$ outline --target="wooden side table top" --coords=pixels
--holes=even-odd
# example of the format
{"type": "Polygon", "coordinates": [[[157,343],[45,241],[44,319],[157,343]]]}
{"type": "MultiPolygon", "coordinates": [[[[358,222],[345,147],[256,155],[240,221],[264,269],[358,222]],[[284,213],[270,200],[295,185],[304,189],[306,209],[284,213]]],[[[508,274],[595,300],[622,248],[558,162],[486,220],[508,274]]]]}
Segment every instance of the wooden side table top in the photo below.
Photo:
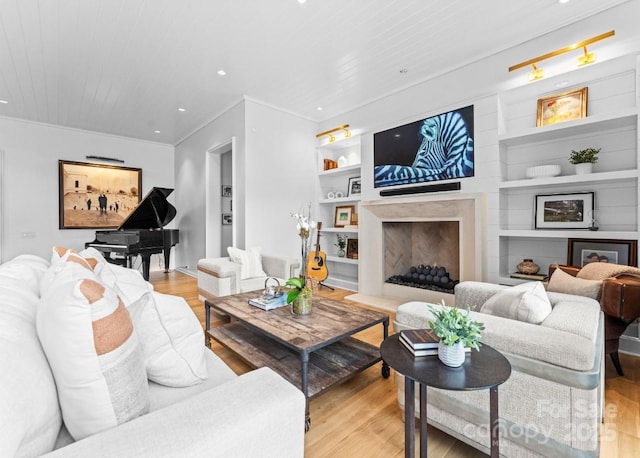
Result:
{"type": "Polygon", "coordinates": [[[250,292],[218,298],[214,301],[207,300],[211,307],[240,321],[259,332],[268,336],[294,349],[312,351],[343,339],[355,333],[381,323],[388,323],[389,315],[318,296],[314,296],[312,313],[304,316],[294,315],[288,305],[269,311],[265,311],[248,303],[249,299],[259,296],[261,291],[250,292]]]}

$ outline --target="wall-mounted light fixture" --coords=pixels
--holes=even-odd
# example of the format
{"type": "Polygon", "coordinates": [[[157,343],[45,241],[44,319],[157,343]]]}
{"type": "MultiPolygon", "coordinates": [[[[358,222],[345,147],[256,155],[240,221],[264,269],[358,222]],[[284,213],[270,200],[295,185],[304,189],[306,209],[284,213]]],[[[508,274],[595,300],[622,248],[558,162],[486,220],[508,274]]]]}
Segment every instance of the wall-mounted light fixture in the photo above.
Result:
{"type": "Polygon", "coordinates": [[[336,139],[334,133],[341,131],[344,131],[344,138],[348,138],[351,136],[351,132],[348,130],[349,124],[346,124],[341,126],[316,134],[316,138],[319,138],[326,135],[329,135],[329,142],[334,142],[336,139]]]}
{"type": "Polygon", "coordinates": [[[529,80],[531,81],[543,78],[543,70],[536,67],[538,66],[535,65],[541,61],[572,51],[581,48],[584,50],[584,54],[578,58],[578,66],[589,64],[595,62],[595,52],[588,53],[587,46],[589,45],[615,35],[615,31],[611,29],[611,31],[595,36],[574,44],[539,56],[509,67],[509,72],[531,65],[533,69],[529,74],[529,80]]]}
{"type": "Polygon", "coordinates": [[[86,158],[87,159],[99,160],[103,161],[114,162],[123,163],[126,161],[116,158],[107,157],[101,156],[91,155],[87,155],[86,158]]]}

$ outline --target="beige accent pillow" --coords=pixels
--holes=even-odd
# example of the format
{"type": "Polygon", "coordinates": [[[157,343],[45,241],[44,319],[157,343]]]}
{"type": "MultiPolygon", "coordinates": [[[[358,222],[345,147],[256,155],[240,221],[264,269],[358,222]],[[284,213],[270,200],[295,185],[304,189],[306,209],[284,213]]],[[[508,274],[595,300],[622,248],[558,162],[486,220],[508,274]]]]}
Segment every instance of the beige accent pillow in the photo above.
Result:
{"type": "Polygon", "coordinates": [[[75,259],[69,259],[55,276],[50,286],[43,294],[37,311],[36,328],[56,383],[63,420],[71,436],[77,440],[118,425],[149,411],[149,393],[144,361],[130,315],[114,291],[84,274],[71,281],[67,279],[74,275],[79,265],[75,259]]]}
{"type": "Polygon", "coordinates": [[[536,324],[541,323],[552,311],[551,303],[541,282],[529,282],[500,291],[487,300],[481,307],[480,312],[515,320],[536,324]]]}
{"type": "Polygon", "coordinates": [[[565,272],[559,268],[557,268],[552,275],[547,286],[547,291],[578,295],[592,298],[596,300],[599,300],[600,293],[602,284],[602,280],[589,280],[575,277],[565,272]]]}
{"type": "Polygon", "coordinates": [[[266,275],[262,268],[261,248],[259,247],[249,248],[247,251],[232,247],[228,247],[227,250],[231,261],[241,265],[241,279],[245,279],[259,277],[265,277],[266,275]]]}

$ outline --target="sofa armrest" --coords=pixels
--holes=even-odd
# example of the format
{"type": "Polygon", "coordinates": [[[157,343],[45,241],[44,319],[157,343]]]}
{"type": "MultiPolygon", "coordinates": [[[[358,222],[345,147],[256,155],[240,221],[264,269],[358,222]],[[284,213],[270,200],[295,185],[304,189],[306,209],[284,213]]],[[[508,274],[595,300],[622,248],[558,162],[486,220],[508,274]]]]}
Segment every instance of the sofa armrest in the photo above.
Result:
{"type": "Polygon", "coordinates": [[[305,397],[303,393],[269,368],[261,368],[245,374],[221,385],[172,405],[158,410],[98,434],[94,435],[46,455],[53,457],[104,457],[129,456],[143,457],[208,456],[243,457],[253,456],[270,457],[302,457],[304,453],[305,397]]]}
{"type": "Polygon", "coordinates": [[[276,256],[264,254],[262,256],[262,265],[263,269],[268,276],[274,277],[286,280],[297,275],[296,270],[300,268],[300,261],[294,258],[276,256]]]}

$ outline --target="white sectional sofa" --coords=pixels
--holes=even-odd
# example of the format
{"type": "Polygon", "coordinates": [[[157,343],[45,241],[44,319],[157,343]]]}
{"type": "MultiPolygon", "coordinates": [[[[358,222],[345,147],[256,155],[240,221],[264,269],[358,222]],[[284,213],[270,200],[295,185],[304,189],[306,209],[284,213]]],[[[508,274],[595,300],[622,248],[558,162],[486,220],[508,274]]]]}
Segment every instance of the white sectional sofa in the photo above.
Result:
{"type": "MultiPolygon", "coordinates": [[[[76,441],[66,426],[68,415],[74,414],[60,395],[65,391],[65,398],[83,395],[84,387],[69,387],[57,360],[76,359],[75,349],[87,350],[93,361],[86,370],[105,369],[104,361],[96,365],[97,342],[94,349],[82,349],[82,338],[69,341],[69,332],[50,328],[58,324],[49,312],[68,306],[62,301],[46,300],[41,287],[56,291],[53,297],[60,298],[65,288],[57,288],[66,281],[74,282],[69,294],[78,292],[79,280],[61,271],[55,253],[51,261],[32,255],[22,255],[0,265],[0,427],[0,457],[31,457],[45,455],[59,457],[140,457],[213,456],[236,457],[258,456],[269,457],[302,457],[304,453],[305,397],[300,391],[267,367],[238,376],[219,358],[205,346],[201,327],[187,303],[181,298],[155,293],[138,272],[111,265],[102,265],[102,276],[90,272],[86,274],[115,290],[128,312],[124,313],[119,305],[120,318],[133,317],[132,333],[142,346],[144,387],[144,402],[137,396],[124,401],[143,404],[144,412],[128,420],[117,419],[117,424],[76,441]],[[151,297],[158,302],[157,307],[144,309],[143,320],[158,319],[169,335],[167,340],[157,329],[145,336],[135,319],[133,296],[140,293],[149,301],[151,297]],[[165,338],[162,344],[173,346],[155,362],[166,367],[153,367],[147,350],[159,342],[146,340],[149,336],[165,338]],[[147,374],[161,380],[164,372],[166,385],[146,380],[147,374]],[[59,353],[70,341],[73,345],[68,355],[59,353]],[[181,336],[180,329],[189,329],[189,335],[181,336]],[[160,307],[160,301],[169,301],[160,307]]],[[[66,317],[96,306],[97,302],[66,309],[58,318],[64,322],[66,317]]],[[[95,343],[101,328],[98,321],[93,321],[93,331],[87,331],[95,343]]],[[[82,415],[89,415],[105,406],[95,405],[82,415]]],[[[118,394],[108,389],[106,404],[118,394]]],[[[116,382],[125,374],[116,374],[116,382]]],[[[84,328],[77,334],[88,333],[84,328]]]]}
{"type": "MultiPolygon", "coordinates": [[[[470,308],[472,317],[484,324],[485,329],[481,340],[504,354],[512,365],[512,375],[499,389],[500,453],[509,457],[597,457],[599,453],[599,427],[601,422],[603,395],[603,316],[597,301],[584,297],[558,293],[546,293],[553,309],[539,325],[479,312],[483,304],[493,296],[509,287],[486,283],[466,281],[455,287],[455,307],[470,308]]],[[[488,454],[489,447],[489,391],[456,392],[428,388],[428,423],[488,454]]],[[[394,331],[416,328],[426,328],[431,315],[424,302],[411,302],[399,306],[394,324],[394,331]]],[[[404,382],[401,376],[397,376],[398,402],[404,409],[404,382]]]]}

